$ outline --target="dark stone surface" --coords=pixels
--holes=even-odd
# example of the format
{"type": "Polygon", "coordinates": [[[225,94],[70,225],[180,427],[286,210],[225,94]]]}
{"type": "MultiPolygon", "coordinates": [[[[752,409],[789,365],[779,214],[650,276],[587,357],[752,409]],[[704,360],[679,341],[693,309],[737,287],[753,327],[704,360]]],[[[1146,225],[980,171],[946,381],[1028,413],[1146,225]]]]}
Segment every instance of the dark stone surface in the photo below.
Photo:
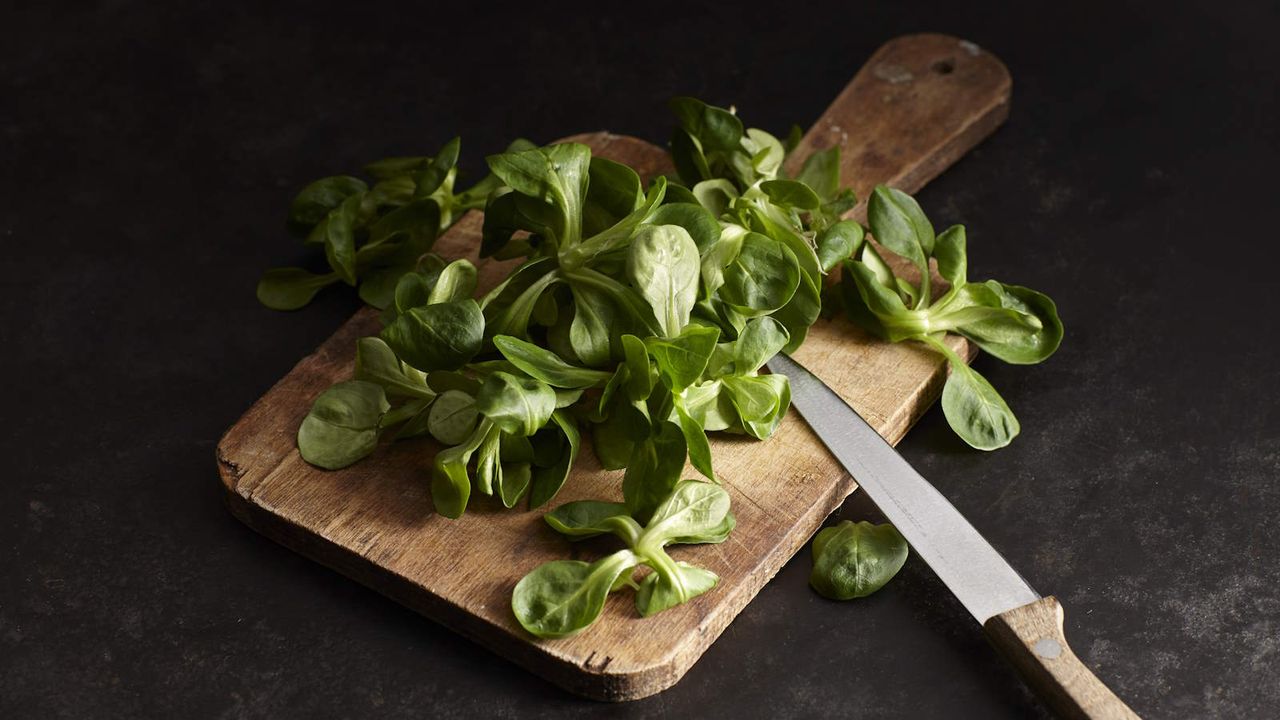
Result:
{"type": "MultiPolygon", "coordinates": [[[[785,568],[674,690],[621,708],[578,700],[379,596],[254,535],[223,510],[213,458],[214,442],[247,406],[357,307],[353,294],[332,290],[303,312],[280,315],[257,306],[252,289],[262,269],[312,258],[282,232],[283,209],[301,184],[387,154],[427,151],[461,132],[467,169],[518,133],[540,140],[601,127],[661,142],[670,123],[663,102],[677,92],[737,105],[751,124],[778,130],[813,119],[881,41],[909,31],[941,30],[973,40],[1004,58],[1016,81],[1009,124],[920,195],[938,225],[966,222],[975,272],[1039,288],[1056,298],[1068,329],[1061,352],[1039,368],[977,362],[1020,415],[1025,432],[1010,448],[988,455],[964,449],[934,409],[901,448],[1040,590],[1062,598],[1073,647],[1147,717],[1280,717],[1280,443],[1273,228],[1280,54],[1275,4],[1026,3],[996,11],[956,2],[900,9],[788,4],[769,14],[707,5],[445,10],[426,4],[214,3],[203,9],[121,0],[71,8],[30,2],[5,9],[0,59],[1,329],[5,404],[0,445],[0,717],[88,717],[751,716],[1024,717],[1044,714],[926,567],[914,559],[886,590],[862,602],[827,603],[806,588],[807,551],[785,568]]],[[[874,516],[857,497],[837,517],[874,516]]]]}

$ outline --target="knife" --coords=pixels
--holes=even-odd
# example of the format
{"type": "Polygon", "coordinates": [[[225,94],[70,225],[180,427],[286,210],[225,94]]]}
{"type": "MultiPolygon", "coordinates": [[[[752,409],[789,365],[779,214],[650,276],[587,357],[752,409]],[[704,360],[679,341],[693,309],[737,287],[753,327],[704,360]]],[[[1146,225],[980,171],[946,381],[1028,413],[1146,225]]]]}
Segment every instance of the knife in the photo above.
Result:
{"type": "Polygon", "coordinates": [[[1063,608],[1053,596],[1041,597],[1027,582],[936,489],[906,462],[852,407],[823,382],[786,354],[778,354],[766,364],[771,372],[784,375],[790,380],[792,405],[911,546],[983,627],[989,640],[1056,715],[1065,718],[1135,718],[1139,717],[1089,670],[1069,648],[1063,632],[1063,608]]]}

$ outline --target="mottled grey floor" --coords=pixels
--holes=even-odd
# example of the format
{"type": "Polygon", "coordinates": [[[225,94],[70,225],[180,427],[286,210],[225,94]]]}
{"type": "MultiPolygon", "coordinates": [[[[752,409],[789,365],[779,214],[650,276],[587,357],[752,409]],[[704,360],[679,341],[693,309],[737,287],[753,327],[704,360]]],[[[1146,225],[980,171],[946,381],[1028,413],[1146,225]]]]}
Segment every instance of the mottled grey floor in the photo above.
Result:
{"type": "MultiPolygon", "coordinates": [[[[750,124],[778,130],[813,119],[881,41],[908,31],[944,30],[999,53],[1016,78],[1009,124],[920,196],[937,223],[968,225],[972,273],[1041,288],[1057,300],[1068,331],[1062,350],[1043,367],[977,363],[1020,415],[1024,431],[1010,448],[989,455],[966,450],[933,410],[901,448],[1040,590],[1062,598],[1075,650],[1146,717],[1280,717],[1280,476],[1274,211],[1279,67],[1276,6],[1259,3],[1063,3],[989,11],[957,2],[888,9],[841,3],[773,5],[771,12],[694,5],[467,12],[421,4],[219,3],[200,10],[123,0],[72,9],[33,2],[2,12],[0,54],[0,340],[5,396],[0,453],[0,717],[757,717],[1035,717],[1044,714],[941,585],[914,559],[886,590],[863,602],[831,604],[806,589],[807,551],[785,568],[674,690],[621,708],[580,701],[380,597],[249,532],[221,507],[212,449],[223,428],[358,306],[350,293],[326,292],[311,309],[286,316],[259,308],[252,292],[261,269],[311,258],[282,232],[283,211],[299,185],[383,155],[427,151],[461,132],[467,170],[518,133],[542,140],[601,127],[662,142],[670,123],[663,102],[677,92],[737,105],[750,124]]],[[[873,517],[865,499],[854,498],[837,517],[873,517]]]]}

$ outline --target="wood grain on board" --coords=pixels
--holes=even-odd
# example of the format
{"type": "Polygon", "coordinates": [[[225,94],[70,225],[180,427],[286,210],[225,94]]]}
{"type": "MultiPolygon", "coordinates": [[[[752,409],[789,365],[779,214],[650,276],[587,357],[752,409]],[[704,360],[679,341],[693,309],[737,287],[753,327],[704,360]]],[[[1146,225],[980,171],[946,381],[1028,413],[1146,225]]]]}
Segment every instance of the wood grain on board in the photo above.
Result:
{"type": "MultiPolygon", "coordinates": [[[[475,494],[464,517],[451,521],[434,513],[427,484],[435,446],[427,439],[382,445],[372,457],[341,471],[321,471],[302,461],[295,448],[296,431],[315,397],[331,384],[351,377],[355,339],[378,332],[377,312],[366,307],[266,393],[224,436],[216,452],[231,511],[254,529],[385,594],[572,691],[597,699],[624,700],[648,696],[674,684],[787,560],[794,555],[855,486],[798,416],[791,412],[771,439],[759,442],[717,433],[711,442],[715,465],[731,495],[739,526],[722,545],[674,547],[672,556],[711,569],[722,578],[715,590],[648,620],[637,615],[632,592],[614,593],[596,624],[573,638],[537,641],[519,627],[510,610],[510,593],[518,579],[544,561],[565,558],[593,559],[615,548],[609,539],[570,544],[540,519],[547,508],[504,510],[498,502],[475,494]]],[[[918,35],[896,39],[879,49],[804,138],[800,153],[841,144],[844,176],[864,199],[872,185],[883,182],[914,192],[993,130],[1007,115],[1011,81],[999,60],[970,44],[945,35],[918,35]]],[[[889,345],[873,339],[842,319],[818,322],[795,357],[836,389],[888,439],[896,443],[939,394],[946,370],[939,356],[912,345],[889,345]]],[[[633,138],[596,132],[574,137],[598,154],[634,166],[646,177],[669,170],[664,150],[633,138]]],[[[550,505],[586,498],[620,499],[621,473],[601,470],[588,444],[566,486],[550,505]]],[[[483,216],[472,211],[436,243],[440,254],[475,259],[483,216]]],[[[482,288],[489,287],[508,269],[495,262],[479,261],[482,288]]],[[[974,350],[957,337],[952,345],[968,357],[974,350]]]]}

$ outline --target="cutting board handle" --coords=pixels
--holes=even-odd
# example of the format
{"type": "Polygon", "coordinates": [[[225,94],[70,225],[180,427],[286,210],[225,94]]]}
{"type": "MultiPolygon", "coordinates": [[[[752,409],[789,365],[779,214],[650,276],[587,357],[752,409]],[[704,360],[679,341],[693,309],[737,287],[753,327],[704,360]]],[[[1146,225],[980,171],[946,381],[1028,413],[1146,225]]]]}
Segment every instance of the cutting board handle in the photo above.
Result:
{"type": "Polygon", "coordinates": [[[1069,647],[1063,631],[1064,612],[1056,597],[1050,596],[990,618],[983,627],[992,643],[1017,670],[1034,692],[1061,718],[1098,720],[1135,719],[1139,717],[1085,666],[1069,647]]]}
{"type": "Polygon", "coordinates": [[[947,35],[930,33],[900,36],[880,46],[803,137],[795,151],[789,155],[784,170],[793,177],[811,152],[840,146],[842,181],[851,184],[859,199],[865,201],[875,185],[883,183],[913,194],[995,130],[1008,116],[1012,83],[1008,71],[997,57],[969,41],[947,35]]]}

